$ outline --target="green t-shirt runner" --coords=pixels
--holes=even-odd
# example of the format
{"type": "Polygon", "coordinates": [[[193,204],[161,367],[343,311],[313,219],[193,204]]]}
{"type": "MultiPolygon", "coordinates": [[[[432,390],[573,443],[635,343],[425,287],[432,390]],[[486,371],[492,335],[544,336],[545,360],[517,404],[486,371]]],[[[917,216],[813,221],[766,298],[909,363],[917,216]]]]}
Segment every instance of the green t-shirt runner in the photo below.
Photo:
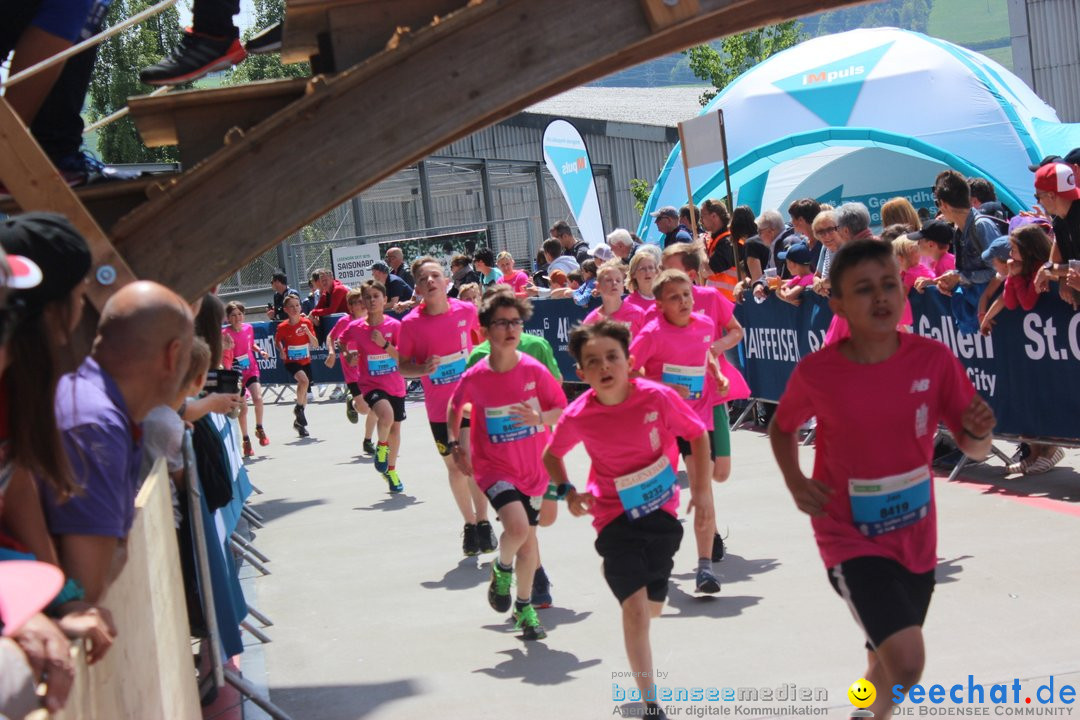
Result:
{"type": "MultiPolygon", "coordinates": [[[[562,377],[551,346],[544,338],[525,332],[521,336],[519,344],[520,351],[534,358],[546,366],[557,380],[562,381],[562,377]]],[[[468,358],[466,367],[470,368],[482,359],[490,354],[490,344],[487,340],[473,348],[468,358]]]]}

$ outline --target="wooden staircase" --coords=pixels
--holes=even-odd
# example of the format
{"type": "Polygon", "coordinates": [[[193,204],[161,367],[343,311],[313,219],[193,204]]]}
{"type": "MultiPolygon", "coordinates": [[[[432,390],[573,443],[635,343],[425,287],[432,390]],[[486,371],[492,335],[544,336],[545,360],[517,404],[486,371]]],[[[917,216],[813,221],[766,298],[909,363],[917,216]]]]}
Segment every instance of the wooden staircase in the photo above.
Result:
{"type": "MultiPolygon", "coordinates": [[[[511,115],[544,98],[658,56],[753,27],[856,2],[849,0],[673,0],[504,0],[374,0],[287,0],[283,60],[308,61],[324,72],[309,79],[276,81],[131,99],[131,113],[147,146],[178,145],[184,173],[80,190],[77,194],[135,276],[157,280],[193,299],[300,228],[365,189],[453,141],[511,115]]],[[[49,202],[25,186],[13,194],[20,207],[40,208],[49,202]]],[[[12,169],[0,158],[0,178],[12,169]]],[[[0,154],[8,136],[0,132],[0,154]]]]}

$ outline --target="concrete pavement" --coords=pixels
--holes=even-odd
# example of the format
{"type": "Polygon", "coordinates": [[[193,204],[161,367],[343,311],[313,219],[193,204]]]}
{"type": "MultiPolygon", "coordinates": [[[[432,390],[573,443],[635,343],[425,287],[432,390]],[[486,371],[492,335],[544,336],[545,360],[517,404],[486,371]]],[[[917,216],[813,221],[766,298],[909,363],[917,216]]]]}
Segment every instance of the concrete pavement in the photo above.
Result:
{"type": "MultiPolygon", "coordinates": [[[[253,604],[276,620],[265,653],[265,681],[273,700],[299,720],[451,718],[599,718],[628,713],[633,704],[617,700],[619,690],[633,687],[623,647],[619,609],[602,578],[591,524],[560,509],[559,521],[539,534],[544,565],[554,584],[555,607],[539,612],[549,636],[541,642],[523,643],[505,618],[488,608],[485,591],[492,556],[461,557],[461,521],[452,503],[442,462],[434,450],[422,403],[409,402],[399,469],[406,493],[393,497],[360,449],[362,427],[346,423],[342,403],[319,402],[308,408],[311,438],[299,441],[291,427],[291,404],[268,405],[265,425],[273,442],[247,468],[263,492],[252,505],[267,521],[255,544],[272,558],[272,575],[256,580],[253,604]]],[[[733,689],[743,701],[669,702],[673,718],[721,715],[767,717],[846,717],[851,708],[845,691],[865,670],[863,640],[850,614],[828,584],[806,517],[794,509],[761,431],[735,432],[733,479],[715,489],[720,528],[728,533],[729,556],[716,566],[724,588],[717,598],[693,597],[694,548],[689,527],[678,556],[668,606],[651,631],[658,686],[733,689]],[[819,700],[792,703],[804,689],[819,700]]],[[[1062,684],[1080,685],[1079,612],[1080,524],[1080,452],[1070,451],[1061,467],[1038,478],[1005,480],[1000,463],[967,469],[958,482],[936,481],[940,523],[938,583],[925,630],[928,658],[923,684],[984,683],[1021,682],[1020,704],[983,706],[991,716],[1015,710],[1072,711],[1072,704],[1040,705],[1033,693],[1053,674],[1057,694],[1062,684]]],[[[567,458],[572,477],[583,486],[588,461],[580,447],[567,458]]],[[[809,467],[813,450],[805,448],[804,467],[809,467]]],[[[929,706],[905,706],[916,714],[929,706]]]]}

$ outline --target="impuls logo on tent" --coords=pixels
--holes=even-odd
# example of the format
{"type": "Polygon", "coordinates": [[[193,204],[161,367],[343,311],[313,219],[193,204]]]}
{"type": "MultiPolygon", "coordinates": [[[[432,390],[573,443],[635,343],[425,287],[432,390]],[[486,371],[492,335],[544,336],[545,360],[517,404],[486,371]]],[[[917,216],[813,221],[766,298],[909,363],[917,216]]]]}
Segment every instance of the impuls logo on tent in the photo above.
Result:
{"type": "Polygon", "coordinates": [[[803,70],[796,74],[775,82],[775,86],[784,91],[830,126],[839,127],[847,124],[866,78],[894,43],[890,43],[807,70],[803,70]]]}

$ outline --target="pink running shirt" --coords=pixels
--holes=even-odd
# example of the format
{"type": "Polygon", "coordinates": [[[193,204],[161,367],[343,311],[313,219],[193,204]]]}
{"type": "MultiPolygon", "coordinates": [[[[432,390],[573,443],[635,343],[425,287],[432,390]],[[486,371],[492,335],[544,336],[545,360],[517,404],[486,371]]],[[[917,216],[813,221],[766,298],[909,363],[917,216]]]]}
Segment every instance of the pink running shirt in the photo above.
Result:
{"type": "Polygon", "coordinates": [[[545,426],[518,426],[509,414],[510,406],[524,402],[541,411],[566,407],[567,401],[561,387],[546,366],[529,356],[519,352],[519,361],[512,370],[500,373],[491,369],[488,356],[483,358],[466,372],[453,394],[453,402],[457,405],[472,402],[472,412],[470,425],[471,455],[476,484],[485,492],[499,481],[509,482],[527,497],[538,497],[545,493],[550,479],[542,463],[542,454],[550,435],[545,426]]]}
{"type": "Polygon", "coordinates": [[[931,268],[921,263],[919,263],[914,266],[906,270],[901,270],[901,279],[904,285],[906,294],[914,288],[915,281],[920,277],[935,278],[936,276],[931,268]]]}
{"type": "Polygon", "coordinates": [[[952,253],[946,253],[936,262],[928,258],[923,258],[921,263],[928,266],[934,274],[934,277],[938,277],[952,270],[955,270],[955,255],[952,253]]]}
{"type": "Polygon", "coordinates": [[[719,390],[707,367],[709,347],[715,339],[715,326],[713,321],[705,315],[696,312],[691,315],[690,323],[682,328],[669,323],[662,314],[647,324],[631,343],[630,354],[634,361],[634,372],[644,367],[645,377],[656,382],[686,385],[691,389],[691,395],[685,400],[709,430],[713,429],[713,409],[719,390]]]}
{"type": "Polygon", "coordinates": [[[232,330],[231,325],[223,328],[222,334],[231,338],[234,345],[231,351],[231,364],[228,357],[223,357],[223,367],[240,370],[242,374],[242,380],[246,382],[249,377],[259,377],[259,370],[254,351],[254,329],[249,323],[243,323],[239,331],[232,330]]]}
{"type": "Polygon", "coordinates": [[[806,287],[813,285],[814,275],[812,274],[807,274],[803,275],[795,276],[785,282],[785,287],[795,287],[799,286],[806,287]]]}
{"type": "Polygon", "coordinates": [[[525,288],[530,282],[529,277],[524,271],[516,271],[515,274],[509,277],[503,276],[499,278],[497,282],[511,285],[513,288],[515,293],[521,293],[525,292],[525,288]]]}
{"type": "MultiPolygon", "coordinates": [[[[716,335],[717,340],[727,334],[727,327],[735,311],[735,305],[719,290],[713,287],[693,285],[694,310],[707,316],[715,321],[716,335]]],[[[726,356],[722,355],[718,358],[721,371],[730,383],[727,395],[716,395],[716,404],[724,403],[730,400],[746,399],[750,397],[750,388],[740,371],[729,362],[726,356]]]]}
{"type": "Polygon", "coordinates": [[[936,566],[936,515],[931,466],[934,437],[940,420],[955,434],[963,433],[962,415],[976,393],[961,364],[941,342],[916,335],[899,333],[900,347],[886,362],[869,365],[858,364],[844,357],[835,344],[803,358],[791,376],[774,418],[783,432],[793,432],[811,417],[817,417],[815,462],[812,476],[834,490],[823,516],[811,519],[822,560],[828,568],[858,556],[879,556],[893,559],[915,574],[930,571],[936,566]]]}
{"type": "MultiPolygon", "coordinates": [[[[328,341],[332,341],[339,340],[343,336],[350,324],[358,320],[351,316],[347,314],[339,318],[328,335],[328,341]]],[[[345,353],[343,350],[338,356],[338,362],[344,377],[345,383],[357,383],[359,379],[360,375],[358,368],[349,366],[346,361],[345,353]]]]}
{"type": "Polygon", "coordinates": [[[353,369],[357,374],[357,382],[364,394],[376,390],[382,390],[391,396],[402,397],[406,396],[406,383],[400,372],[399,364],[381,345],[377,345],[371,338],[372,332],[376,330],[380,331],[387,342],[396,346],[400,341],[401,322],[394,318],[384,315],[382,322],[376,326],[371,326],[366,318],[361,318],[350,323],[342,336],[342,341],[346,348],[358,351],[358,365],[353,369]]]}
{"type": "Polygon", "coordinates": [[[636,306],[644,312],[646,323],[654,319],[658,313],[658,308],[655,298],[646,298],[636,291],[632,291],[624,298],[624,302],[636,306]]]}
{"type": "Polygon", "coordinates": [[[424,389],[425,403],[429,421],[438,423],[446,422],[448,403],[457,385],[465,371],[467,358],[473,346],[472,331],[479,327],[476,306],[448,297],[448,311],[438,315],[430,315],[425,312],[426,305],[420,305],[402,319],[398,346],[400,358],[422,364],[435,355],[441,358],[440,365],[433,374],[422,376],[421,382],[424,389]]]}
{"type": "Polygon", "coordinates": [[[597,323],[605,319],[621,322],[629,326],[631,338],[635,337],[647,321],[644,311],[636,305],[628,303],[625,298],[619,309],[609,316],[605,315],[602,307],[596,308],[587,315],[583,322],[584,326],[597,323]]]}
{"type": "MultiPolygon", "coordinates": [[[[675,438],[682,437],[692,441],[705,432],[705,427],[694,411],[669,387],[641,378],[630,378],[631,389],[626,401],[610,407],[599,402],[594,391],[589,389],[568,406],[556,425],[548,448],[556,457],[563,457],[581,441],[592,461],[586,490],[596,498],[591,511],[594,529],[598,532],[626,511],[616,488],[615,480],[653,466],[664,458],[672,470],[678,466],[678,449],[675,438]]],[[[675,482],[672,496],[659,508],[674,517],[678,517],[679,487],[675,482]]]]}

